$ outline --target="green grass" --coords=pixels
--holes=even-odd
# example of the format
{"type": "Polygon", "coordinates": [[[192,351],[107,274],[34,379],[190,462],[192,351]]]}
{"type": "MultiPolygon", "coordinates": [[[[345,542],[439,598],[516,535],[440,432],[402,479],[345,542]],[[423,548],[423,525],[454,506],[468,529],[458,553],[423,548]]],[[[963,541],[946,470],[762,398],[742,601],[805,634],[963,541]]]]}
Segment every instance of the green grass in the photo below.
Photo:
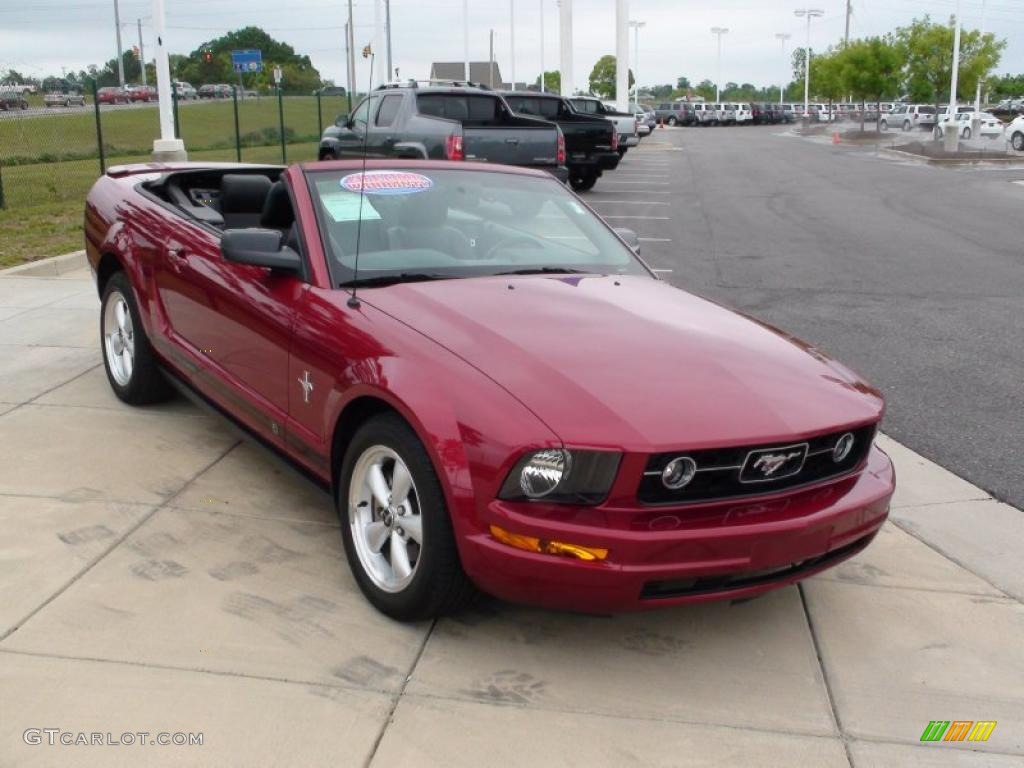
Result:
{"type": "MultiPolygon", "coordinates": [[[[7,208],[0,210],[0,267],[11,266],[83,248],[82,222],[85,196],[100,173],[97,160],[74,160],[69,161],[29,164],[2,168],[7,208]]],[[[280,145],[270,146],[242,147],[243,162],[281,163],[280,145]]],[[[318,142],[314,140],[287,145],[287,159],[289,163],[316,159],[318,142]]],[[[236,161],[234,144],[227,148],[189,151],[189,159],[196,160],[236,161]]],[[[108,157],[108,165],[147,161],[151,159],[148,152],[108,157]]]]}

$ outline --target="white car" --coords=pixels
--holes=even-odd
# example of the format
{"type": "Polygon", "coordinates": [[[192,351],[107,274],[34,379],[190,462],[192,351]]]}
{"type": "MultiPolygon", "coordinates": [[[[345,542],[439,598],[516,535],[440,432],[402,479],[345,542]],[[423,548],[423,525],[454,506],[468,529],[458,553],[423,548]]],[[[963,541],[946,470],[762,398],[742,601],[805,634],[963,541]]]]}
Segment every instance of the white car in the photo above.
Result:
{"type": "Polygon", "coordinates": [[[1024,151],[1024,115],[1015,118],[1004,130],[1004,135],[1006,139],[1016,151],[1024,151]]]}
{"type": "Polygon", "coordinates": [[[734,112],[734,122],[737,124],[750,124],[753,120],[753,115],[751,105],[748,103],[733,103],[732,105],[734,112]]]}
{"type": "MultiPolygon", "coordinates": [[[[956,116],[960,138],[968,139],[972,138],[973,122],[976,118],[979,122],[978,135],[993,138],[1003,135],[1004,127],[1002,123],[990,113],[985,112],[959,111],[956,116]]],[[[941,115],[935,129],[936,138],[942,138],[944,134],[945,115],[941,115]]]]}

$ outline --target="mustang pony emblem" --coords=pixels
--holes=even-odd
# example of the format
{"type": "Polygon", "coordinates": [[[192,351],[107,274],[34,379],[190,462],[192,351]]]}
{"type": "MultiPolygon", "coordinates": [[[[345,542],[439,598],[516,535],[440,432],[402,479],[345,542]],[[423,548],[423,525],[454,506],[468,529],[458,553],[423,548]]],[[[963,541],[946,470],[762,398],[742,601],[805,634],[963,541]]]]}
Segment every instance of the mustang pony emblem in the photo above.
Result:
{"type": "Polygon", "coordinates": [[[764,477],[769,478],[777,471],[792,459],[798,458],[802,456],[802,451],[794,451],[789,453],[771,454],[766,454],[759,457],[753,465],[753,468],[761,471],[764,477]]]}
{"type": "Polygon", "coordinates": [[[308,371],[304,371],[303,377],[298,379],[297,380],[303,390],[303,394],[304,402],[308,404],[310,401],[310,395],[314,388],[313,382],[311,380],[308,371]]]}

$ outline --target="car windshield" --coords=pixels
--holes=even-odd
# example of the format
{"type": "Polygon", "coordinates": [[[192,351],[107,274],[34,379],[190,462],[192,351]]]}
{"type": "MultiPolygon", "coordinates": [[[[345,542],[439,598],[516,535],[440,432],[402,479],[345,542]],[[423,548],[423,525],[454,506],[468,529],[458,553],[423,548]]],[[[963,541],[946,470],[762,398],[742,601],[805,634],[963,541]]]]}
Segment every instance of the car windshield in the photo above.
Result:
{"type": "Polygon", "coordinates": [[[634,255],[600,220],[556,180],[504,173],[429,169],[425,170],[314,171],[309,174],[309,184],[335,285],[377,283],[528,273],[590,273],[652,276],[634,255]],[[360,253],[356,278],[356,247],[360,253]]]}

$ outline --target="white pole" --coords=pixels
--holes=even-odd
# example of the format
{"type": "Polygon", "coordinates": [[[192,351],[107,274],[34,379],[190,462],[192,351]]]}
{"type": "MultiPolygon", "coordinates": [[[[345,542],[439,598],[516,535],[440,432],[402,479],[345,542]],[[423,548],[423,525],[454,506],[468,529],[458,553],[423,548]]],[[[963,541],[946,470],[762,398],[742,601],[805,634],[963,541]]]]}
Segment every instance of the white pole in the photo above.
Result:
{"type": "Polygon", "coordinates": [[[616,108],[621,112],[628,112],[629,99],[628,84],[629,62],[629,51],[628,0],[616,0],[616,108]]]}
{"type": "Polygon", "coordinates": [[[391,23],[390,8],[390,0],[384,0],[385,20],[386,44],[387,74],[383,82],[390,82],[394,76],[393,70],[392,51],[391,23]]]}
{"type": "Polygon", "coordinates": [[[779,101],[780,105],[783,103],[787,69],[786,64],[786,42],[792,35],[785,33],[777,33],[776,36],[781,42],[781,46],[783,65],[783,76],[780,82],[780,97],[779,101]]]}
{"type": "MultiPolygon", "coordinates": [[[[981,112],[982,82],[986,73],[979,77],[976,90],[975,112],[981,112]]],[[[986,0],[982,0],[982,18],[980,32],[983,40],[985,34],[987,9],[986,6],[986,0]]]]}
{"type": "Polygon", "coordinates": [[[540,0],[540,68],[541,72],[540,83],[540,90],[542,94],[546,91],[544,74],[545,70],[544,65],[544,0],[540,0]]]}
{"type": "Polygon", "coordinates": [[[348,0],[347,44],[348,62],[351,86],[349,100],[350,106],[354,106],[353,99],[354,99],[358,89],[357,75],[355,63],[353,8],[353,0],[348,0]]]}
{"type": "Polygon", "coordinates": [[[560,49],[560,91],[562,96],[571,97],[574,90],[573,81],[573,52],[572,29],[572,0],[560,0],[560,23],[559,27],[560,49]]]}
{"type": "Polygon", "coordinates": [[[172,99],[172,88],[168,56],[165,37],[165,13],[164,0],[152,0],[152,14],[156,49],[155,53],[159,106],[160,138],[153,142],[153,160],[188,160],[182,140],[175,138],[172,99]]]}
{"type": "Polygon", "coordinates": [[[463,0],[463,36],[464,58],[464,80],[468,82],[470,79],[470,62],[469,41],[470,37],[469,28],[469,5],[468,0],[463,0]]]}
{"type": "Polygon", "coordinates": [[[957,108],[958,74],[960,59],[961,25],[961,1],[957,0],[954,18],[954,40],[949,104],[947,108],[946,121],[946,127],[944,131],[945,147],[947,151],[956,151],[959,144],[959,126],[956,120],[957,108]]]}
{"type": "Polygon", "coordinates": [[[510,87],[513,91],[516,87],[515,64],[515,38],[514,15],[514,4],[515,0],[510,0],[510,83],[510,87]]]}
{"type": "Polygon", "coordinates": [[[124,89],[125,83],[121,31],[119,16],[118,0],[114,0],[114,7],[116,34],[117,52],[117,60],[119,80],[120,87],[124,89]]]}
{"type": "Polygon", "coordinates": [[[807,24],[805,54],[805,89],[804,112],[804,118],[809,120],[809,76],[811,60],[810,35],[811,21],[811,15],[807,12],[807,24]]]}
{"type": "Polygon", "coordinates": [[[633,92],[634,96],[634,101],[639,102],[640,79],[639,74],[640,59],[639,50],[639,30],[646,25],[646,22],[630,21],[629,25],[634,29],[634,88],[633,92]]]}
{"type": "MultiPolygon", "coordinates": [[[[374,54],[378,55],[382,53],[383,25],[382,0],[373,0],[374,14],[374,33],[372,41],[372,49],[374,54]]],[[[372,91],[375,85],[375,78],[379,79],[379,68],[371,68],[370,77],[370,90],[372,91]]]]}
{"type": "Polygon", "coordinates": [[[717,36],[717,63],[716,86],[716,102],[720,102],[721,67],[722,36],[729,32],[728,28],[720,27],[712,27],[711,32],[717,36]]]}
{"type": "Polygon", "coordinates": [[[139,44],[139,57],[141,68],[141,83],[143,86],[147,86],[147,78],[142,31],[141,22],[141,17],[137,21],[139,44]]]}

